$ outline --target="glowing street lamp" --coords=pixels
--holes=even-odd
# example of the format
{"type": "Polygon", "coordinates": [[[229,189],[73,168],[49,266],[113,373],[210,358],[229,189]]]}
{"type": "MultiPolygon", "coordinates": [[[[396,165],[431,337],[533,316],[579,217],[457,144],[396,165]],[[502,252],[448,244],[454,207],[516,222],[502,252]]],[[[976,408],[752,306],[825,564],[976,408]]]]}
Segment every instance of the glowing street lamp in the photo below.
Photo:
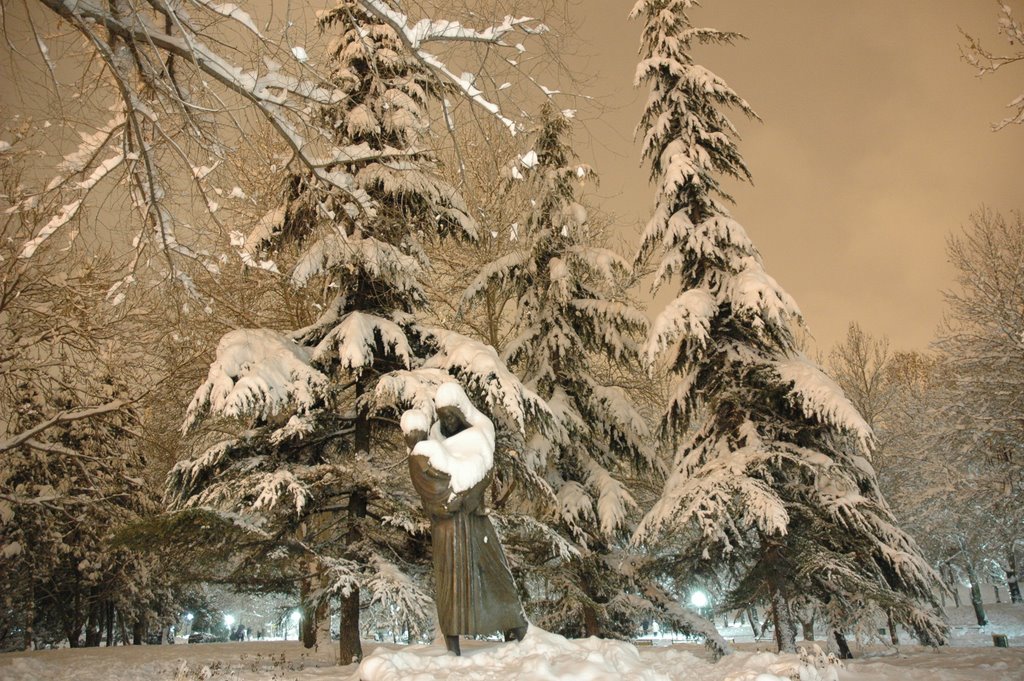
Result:
{"type": "Polygon", "coordinates": [[[694,591],[691,595],[690,602],[695,608],[700,609],[707,607],[709,600],[707,594],[701,591],[694,591]]]}
{"type": "Polygon", "coordinates": [[[226,626],[230,631],[233,626],[235,622],[234,616],[227,613],[224,617],[224,622],[226,626]]]}

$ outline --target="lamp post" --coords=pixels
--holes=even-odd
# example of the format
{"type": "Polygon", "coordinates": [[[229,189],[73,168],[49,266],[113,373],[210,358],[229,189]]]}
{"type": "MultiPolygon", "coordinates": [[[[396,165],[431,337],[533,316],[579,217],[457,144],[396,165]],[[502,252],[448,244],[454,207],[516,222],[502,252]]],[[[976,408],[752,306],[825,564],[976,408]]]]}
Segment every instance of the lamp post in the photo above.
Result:
{"type": "Polygon", "coordinates": [[[707,611],[709,604],[709,600],[708,596],[704,591],[696,590],[691,594],[690,601],[691,605],[696,609],[701,616],[707,617],[707,611]]]}

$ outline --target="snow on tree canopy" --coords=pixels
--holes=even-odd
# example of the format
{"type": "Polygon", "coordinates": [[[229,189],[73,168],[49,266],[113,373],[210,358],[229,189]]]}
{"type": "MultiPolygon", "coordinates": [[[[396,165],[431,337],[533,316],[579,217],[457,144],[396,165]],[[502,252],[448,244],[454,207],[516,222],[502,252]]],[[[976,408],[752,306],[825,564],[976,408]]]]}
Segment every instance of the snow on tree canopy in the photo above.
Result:
{"type": "Polygon", "coordinates": [[[543,402],[536,393],[522,385],[519,380],[506,366],[492,346],[472,339],[456,332],[434,328],[425,332],[439,347],[439,352],[425,362],[424,367],[443,369],[457,376],[475,390],[482,392],[491,414],[499,407],[523,430],[528,415],[547,412],[543,402]]]}
{"type": "Polygon", "coordinates": [[[343,368],[357,370],[373,364],[375,351],[379,342],[390,355],[401,360],[402,364],[408,367],[411,360],[411,348],[404,332],[399,325],[389,320],[375,315],[353,311],[332,329],[317,346],[312,355],[313,360],[323,361],[335,356],[339,359],[343,368]]]}
{"type": "Polygon", "coordinates": [[[873,437],[871,429],[860,413],[846,397],[841,388],[816,365],[801,353],[780,361],[775,365],[781,379],[794,387],[791,394],[799,404],[805,415],[833,425],[856,435],[862,447],[866,452],[873,437]]]}
{"type": "Polygon", "coordinates": [[[190,429],[207,410],[217,415],[232,418],[251,416],[265,419],[278,413],[290,405],[301,411],[309,411],[322,396],[328,385],[328,379],[324,374],[310,366],[311,358],[307,350],[280,333],[267,329],[240,329],[226,334],[218,344],[216,360],[211,364],[206,381],[198,388],[186,412],[184,430],[190,429]]]}
{"type": "Polygon", "coordinates": [[[689,340],[702,347],[708,343],[711,321],[718,311],[718,306],[713,296],[705,289],[691,289],[683,293],[667,305],[657,317],[651,327],[645,353],[648,364],[652,366],[660,355],[684,339],[689,340]]]}
{"type": "Polygon", "coordinates": [[[292,279],[296,286],[304,285],[315,275],[338,268],[355,267],[366,271],[377,278],[386,278],[396,288],[403,291],[418,291],[420,287],[418,278],[421,273],[420,263],[413,257],[402,252],[398,247],[370,237],[360,238],[343,234],[332,234],[318,241],[308,248],[293,270],[292,279]]]}

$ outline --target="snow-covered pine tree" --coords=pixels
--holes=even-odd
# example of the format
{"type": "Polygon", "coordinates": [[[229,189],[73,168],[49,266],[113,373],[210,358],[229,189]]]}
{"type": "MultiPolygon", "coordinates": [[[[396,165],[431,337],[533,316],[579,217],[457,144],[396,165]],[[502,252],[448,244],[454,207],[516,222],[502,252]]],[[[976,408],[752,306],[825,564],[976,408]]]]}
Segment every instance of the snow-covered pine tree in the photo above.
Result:
{"type": "Polygon", "coordinates": [[[343,0],[320,16],[323,28],[340,32],[332,50],[332,84],[345,94],[343,102],[320,109],[322,126],[335,132],[339,145],[363,149],[356,161],[339,160],[336,171],[353,179],[344,191],[301,169],[287,179],[284,202],[259,223],[246,248],[280,248],[293,243],[301,251],[292,273],[292,283],[318,294],[319,315],[306,327],[285,333],[264,329],[237,330],[223,337],[206,382],[199,388],[185,418],[189,428],[209,414],[247,422],[242,434],[174,467],[169,480],[170,497],[178,509],[199,509],[245,531],[254,549],[233,565],[236,575],[264,577],[269,587],[281,586],[280,574],[299,580],[310,627],[323,620],[329,596],[341,596],[341,661],[346,662],[361,657],[359,618],[361,596],[415,625],[432,619],[432,600],[422,587],[427,547],[418,499],[410,488],[397,426],[397,412],[411,405],[429,410],[432,388],[455,375],[502,429],[523,429],[527,420],[545,407],[514,378],[491,348],[446,330],[421,328],[414,322],[426,301],[421,281],[427,262],[418,240],[421,234],[473,235],[476,227],[457,191],[442,180],[432,156],[423,149],[430,100],[441,96],[441,86],[419,58],[408,51],[393,26],[352,0],[343,0]],[[353,194],[367,210],[351,210],[353,194]]]}
{"type": "Polygon", "coordinates": [[[630,15],[645,19],[636,84],[649,83],[651,90],[638,130],[657,190],[654,213],[642,234],[637,263],[660,254],[654,288],[678,281],[678,293],[653,322],[646,353],[652,367],[667,367],[676,379],[663,421],[676,446],[674,463],[662,495],[635,532],[635,542],[652,541],[664,531],[691,532],[690,554],[724,560],[747,556],[739,597],[771,602],[779,649],[793,650],[795,633],[788,615],[788,600],[798,594],[812,595],[838,616],[870,607],[887,608],[929,642],[942,642],[946,629],[936,615],[918,604],[931,601],[935,576],[912,539],[897,527],[867,462],[872,432],[838,387],[795,347],[791,329],[801,319],[796,303],[765,270],[757,249],[723,204],[730,199],[721,184],[723,177],[749,179],[727,109],[754,116],[752,109],[722,79],[694,61],[689,51],[697,45],[732,43],[738,34],[692,26],[688,15],[696,0],[639,0],[630,15]]]}
{"type": "Polygon", "coordinates": [[[516,310],[512,338],[502,353],[521,379],[547,401],[556,416],[556,427],[550,434],[536,434],[530,444],[534,453],[557,470],[555,482],[564,521],[574,539],[586,544],[598,536],[610,537],[623,526],[634,501],[617,475],[634,467],[648,468],[654,465],[647,427],[626,392],[595,372],[595,359],[626,363],[639,361],[635,336],[646,330],[647,320],[623,295],[629,274],[629,263],[613,251],[591,245],[594,239],[585,208],[577,201],[576,187],[593,173],[588,166],[575,162],[567,141],[570,125],[566,114],[546,104],[533,150],[524,155],[526,181],[532,183],[533,207],[519,231],[516,247],[499,259],[485,265],[463,294],[463,304],[469,306],[493,287],[510,292],[516,310]],[[585,518],[592,521],[589,531],[583,527],[585,518]]]}
{"type": "Polygon", "coordinates": [[[530,199],[528,212],[517,221],[516,231],[504,253],[484,267],[463,295],[463,308],[485,303],[497,293],[516,310],[508,344],[502,351],[520,378],[548,402],[555,416],[555,431],[535,434],[528,445],[532,456],[538,457],[557,496],[557,528],[579,546],[579,555],[528,567],[546,586],[546,597],[537,599],[538,625],[570,635],[630,636],[636,623],[626,613],[636,610],[627,576],[619,568],[624,559],[617,540],[636,505],[627,480],[656,470],[648,429],[626,390],[610,381],[613,364],[640,367],[636,338],[646,331],[647,320],[623,295],[629,279],[629,264],[613,251],[592,245],[599,236],[577,196],[578,187],[593,176],[590,168],[576,160],[570,146],[571,111],[560,111],[549,102],[543,107],[532,149],[516,158],[508,170],[512,188],[521,183],[530,199]]]}

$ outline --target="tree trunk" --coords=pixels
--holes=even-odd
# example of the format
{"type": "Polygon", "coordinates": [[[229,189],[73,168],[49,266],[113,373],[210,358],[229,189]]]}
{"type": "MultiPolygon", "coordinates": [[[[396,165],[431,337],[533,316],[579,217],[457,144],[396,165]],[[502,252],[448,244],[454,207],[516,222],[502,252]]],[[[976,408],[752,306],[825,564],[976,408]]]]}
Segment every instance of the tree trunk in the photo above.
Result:
{"type": "MultiPolygon", "coordinates": [[[[314,573],[303,577],[301,601],[301,610],[302,616],[299,623],[299,639],[305,648],[310,649],[317,645],[317,614],[319,610],[318,603],[313,601],[313,593],[320,590],[318,575],[314,573]]],[[[311,564],[318,565],[318,561],[313,560],[311,564]]]]}
{"type": "Polygon", "coordinates": [[[952,593],[954,601],[954,607],[959,608],[961,605],[960,597],[957,583],[953,575],[952,566],[947,562],[941,565],[940,570],[944,584],[949,587],[952,593]]]}
{"type": "Polygon", "coordinates": [[[362,657],[362,653],[359,628],[359,606],[360,596],[358,588],[354,588],[349,596],[342,596],[340,611],[339,664],[345,665],[360,661],[362,657]]]}
{"type": "Polygon", "coordinates": [[[73,626],[75,627],[70,627],[65,631],[69,644],[69,648],[76,648],[80,647],[81,626],[73,626]]]}
{"type": "MultiPolygon", "coordinates": [[[[303,600],[302,609],[303,616],[300,622],[300,639],[306,648],[315,648],[321,640],[330,640],[330,621],[329,600],[318,595],[315,600],[303,600]]],[[[320,562],[314,559],[311,563],[313,571],[308,580],[307,593],[311,599],[313,594],[322,594],[325,579],[320,569],[320,562]]]]}
{"type": "Polygon", "coordinates": [[[1002,603],[1001,598],[1001,597],[998,585],[991,585],[993,586],[995,601],[997,604],[1002,603]]]}
{"type": "MultiPolygon", "coordinates": [[[[362,660],[359,619],[360,613],[360,594],[357,586],[350,595],[341,597],[339,632],[339,664],[344,665],[362,660]]],[[[348,507],[349,528],[347,540],[350,546],[358,541],[361,533],[358,526],[360,519],[366,516],[368,501],[367,493],[363,490],[357,490],[350,495],[348,507]]],[[[369,425],[364,419],[358,419],[356,427],[356,450],[368,451],[369,443],[369,425]]]]}
{"type": "Polygon", "coordinates": [[[760,630],[759,616],[755,606],[751,605],[746,610],[746,612],[754,637],[757,638],[759,634],[760,630]]]}
{"type": "Polygon", "coordinates": [[[853,656],[846,639],[844,633],[837,629],[833,629],[833,636],[837,646],[840,659],[853,659],[853,656]]]}
{"type": "Polygon", "coordinates": [[[26,603],[24,607],[25,612],[23,640],[23,650],[32,650],[34,643],[34,627],[36,612],[34,575],[30,574],[26,576],[27,582],[27,594],[26,603]]]}
{"type": "Polygon", "coordinates": [[[85,647],[99,647],[102,637],[103,613],[103,609],[98,599],[94,593],[89,608],[89,612],[86,629],[85,647]]]}
{"type": "Polygon", "coordinates": [[[329,599],[324,599],[317,611],[317,641],[331,642],[331,626],[330,603],[329,599]]]}
{"type": "Polygon", "coordinates": [[[813,618],[809,621],[801,621],[802,636],[805,641],[814,641],[814,622],[813,618]]]}
{"type": "Polygon", "coordinates": [[[114,620],[115,610],[113,600],[107,600],[105,604],[106,643],[106,647],[110,647],[115,644],[114,637],[114,620]]]}
{"type": "MultiPolygon", "coordinates": [[[[363,655],[360,638],[360,591],[358,586],[353,588],[350,594],[341,596],[339,629],[339,664],[344,665],[360,661],[363,655]]],[[[347,512],[348,526],[346,541],[350,547],[358,543],[362,537],[359,525],[367,513],[368,497],[366,490],[360,489],[350,493],[347,512]]],[[[372,427],[365,411],[360,411],[354,423],[353,443],[356,453],[365,452],[368,458],[371,450],[372,427]]],[[[362,381],[357,381],[355,389],[357,402],[367,388],[362,381]]]]}
{"type": "Polygon", "coordinates": [[[785,585],[781,576],[787,571],[782,548],[775,540],[762,536],[762,562],[768,569],[767,586],[771,611],[771,618],[774,628],[774,636],[778,652],[783,653],[796,653],[796,630],[789,604],[789,598],[784,589],[785,585]]]}
{"type": "Polygon", "coordinates": [[[888,609],[886,613],[891,643],[895,646],[899,646],[899,636],[896,623],[893,616],[892,610],[888,609]]]}
{"type": "Polygon", "coordinates": [[[599,637],[601,633],[597,612],[594,606],[589,603],[583,603],[584,637],[599,637]]]}
{"type": "Polygon", "coordinates": [[[125,619],[123,612],[119,612],[118,620],[120,632],[120,637],[122,645],[126,646],[131,644],[127,630],[125,619]]]}
{"type": "Polygon", "coordinates": [[[779,653],[796,653],[796,633],[788,605],[788,601],[780,588],[773,585],[770,589],[772,616],[774,628],[774,635],[777,648],[779,653]]]}
{"type": "Polygon", "coordinates": [[[73,604],[64,619],[64,632],[69,642],[69,647],[74,648],[79,647],[79,641],[82,631],[82,615],[83,607],[81,602],[82,598],[82,592],[80,585],[75,590],[73,604]]]}
{"type": "Polygon", "coordinates": [[[133,626],[132,635],[132,639],[133,645],[139,645],[143,644],[146,627],[146,619],[144,614],[138,617],[133,626]]]}
{"type": "Polygon", "coordinates": [[[1019,603],[1023,602],[1020,586],[1018,580],[1018,574],[1016,554],[1012,541],[1007,549],[1007,560],[1006,579],[1011,601],[1013,603],[1019,603]]]}
{"type": "Polygon", "coordinates": [[[984,607],[982,600],[981,588],[975,568],[972,561],[969,560],[965,562],[970,583],[971,597],[971,602],[974,609],[977,622],[979,626],[987,626],[988,622],[984,607]]]}

